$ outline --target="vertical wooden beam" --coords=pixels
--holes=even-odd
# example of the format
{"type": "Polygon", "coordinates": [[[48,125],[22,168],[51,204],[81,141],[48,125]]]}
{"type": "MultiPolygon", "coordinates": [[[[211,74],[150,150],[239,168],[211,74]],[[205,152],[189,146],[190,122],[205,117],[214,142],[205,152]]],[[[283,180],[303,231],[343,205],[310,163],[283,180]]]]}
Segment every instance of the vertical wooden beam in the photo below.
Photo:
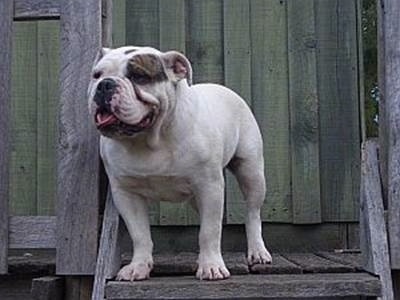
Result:
{"type": "Polygon", "coordinates": [[[265,171],[267,185],[266,200],[262,210],[262,217],[263,221],[291,223],[293,212],[292,208],[290,135],[289,126],[290,120],[288,83],[289,85],[288,62],[288,27],[287,9],[288,1],[275,0],[271,1],[259,0],[250,0],[251,59],[251,93],[252,109],[262,132],[264,140],[264,149],[265,171]]]}
{"type": "Polygon", "coordinates": [[[126,44],[126,0],[114,0],[113,2],[112,15],[112,46],[115,47],[125,46],[126,44]]]}
{"type": "Polygon", "coordinates": [[[399,218],[400,214],[400,117],[400,24],[400,1],[390,1],[388,0],[384,2],[384,20],[383,24],[384,28],[385,64],[385,97],[386,113],[388,129],[388,184],[389,226],[391,258],[392,269],[400,270],[400,222],[399,218]]]}
{"type": "Polygon", "coordinates": [[[102,0],[102,8],[103,12],[102,21],[102,43],[103,47],[112,47],[113,43],[112,32],[113,12],[112,14],[113,8],[113,1],[111,0],[102,0]]]}
{"type": "Polygon", "coordinates": [[[5,274],[8,270],[7,266],[8,246],[8,218],[9,186],[10,154],[10,127],[11,81],[11,64],[12,42],[13,1],[0,1],[0,14],[1,18],[0,33],[2,41],[0,45],[0,126],[0,135],[2,140],[0,144],[0,231],[0,274],[5,274]]]}
{"type": "Polygon", "coordinates": [[[360,214],[361,228],[361,249],[363,254],[364,268],[368,271],[380,276],[382,287],[382,300],[394,300],[392,281],[389,258],[389,251],[384,213],[378,158],[377,145],[376,141],[368,141],[363,143],[362,152],[361,195],[361,210],[360,214]]]}
{"type": "Polygon", "coordinates": [[[385,60],[385,28],[384,24],[385,18],[384,0],[376,0],[377,10],[377,51],[378,55],[377,59],[378,67],[378,77],[379,99],[379,160],[384,202],[387,207],[388,189],[388,126],[386,113],[387,109],[385,104],[386,100],[385,93],[385,60]]]}
{"type": "MultiPolygon", "coordinates": [[[[223,32],[224,36],[223,40],[224,44],[224,82],[226,86],[232,89],[244,98],[248,105],[251,106],[251,64],[250,41],[250,24],[249,20],[250,8],[249,0],[225,0],[223,3],[223,32]]],[[[227,223],[237,223],[244,224],[246,213],[246,205],[238,185],[234,177],[230,172],[225,172],[226,190],[226,215],[227,223]]]]}
{"type": "Polygon", "coordinates": [[[302,1],[288,1],[288,37],[289,59],[289,87],[291,130],[292,174],[293,218],[293,222],[301,224],[312,223],[321,223],[319,156],[319,96],[317,90],[316,48],[317,48],[314,8],[314,0],[304,0],[302,1]]]}
{"type": "Polygon", "coordinates": [[[106,201],[106,205],[104,213],[102,230],[96,268],[94,284],[92,296],[92,300],[103,299],[104,297],[104,291],[106,280],[115,276],[120,266],[120,254],[119,243],[120,221],[119,214],[113,202],[110,189],[106,201]]]}
{"type": "Polygon", "coordinates": [[[86,1],[64,0],[61,4],[61,64],[60,87],[59,127],[57,186],[58,207],[57,214],[58,220],[57,233],[58,237],[56,262],[58,274],[75,275],[93,275],[95,270],[98,238],[99,180],[98,134],[88,114],[86,94],[93,61],[101,45],[101,0],[90,0],[86,1]]]}

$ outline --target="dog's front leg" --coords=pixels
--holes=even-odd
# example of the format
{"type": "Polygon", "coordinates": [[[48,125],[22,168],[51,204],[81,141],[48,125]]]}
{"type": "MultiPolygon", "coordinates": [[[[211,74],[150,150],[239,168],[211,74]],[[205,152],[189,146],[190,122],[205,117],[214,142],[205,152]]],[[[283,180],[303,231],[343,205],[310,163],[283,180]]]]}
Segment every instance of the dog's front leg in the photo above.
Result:
{"type": "Polygon", "coordinates": [[[135,194],[112,185],[112,189],[114,202],[119,212],[125,223],[133,243],[133,254],[131,263],[123,267],[118,273],[117,280],[127,280],[131,281],[148,279],[153,266],[153,260],[152,256],[153,244],[151,238],[147,204],[146,200],[135,194]]]}
{"type": "Polygon", "coordinates": [[[228,278],[230,274],[224,263],[221,252],[221,235],[223,214],[224,198],[224,180],[221,173],[221,178],[213,182],[202,183],[201,186],[197,192],[196,199],[198,210],[200,214],[200,220],[201,224],[200,228],[199,241],[200,251],[198,259],[198,269],[196,275],[197,279],[216,280],[228,278]]]}

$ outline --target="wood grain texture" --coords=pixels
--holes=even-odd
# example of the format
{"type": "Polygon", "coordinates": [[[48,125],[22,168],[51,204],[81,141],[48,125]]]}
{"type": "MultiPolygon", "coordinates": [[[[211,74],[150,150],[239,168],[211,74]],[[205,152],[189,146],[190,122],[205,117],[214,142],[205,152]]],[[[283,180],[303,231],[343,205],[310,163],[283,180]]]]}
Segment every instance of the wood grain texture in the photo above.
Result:
{"type": "Polygon", "coordinates": [[[213,282],[201,281],[197,281],[192,277],[181,277],[179,281],[172,277],[164,277],[154,278],[148,281],[136,282],[108,282],[106,290],[106,299],[163,299],[167,298],[180,299],[214,299],[218,296],[221,299],[249,299],[304,298],[308,299],[318,297],[325,299],[329,297],[364,296],[380,296],[380,290],[379,279],[366,273],[353,273],[343,274],[339,273],[337,274],[303,274],[281,275],[238,275],[226,280],[213,282]]]}
{"type": "Polygon", "coordinates": [[[0,35],[2,38],[2,42],[0,46],[0,112],[0,133],[2,137],[2,141],[0,144],[0,228],[0,274],[7,274],[8,239],[9,196],[9,178],[10,174],[11,140],[10,131],[11,117],[11,73],[12,59],[11,55],[12,51],[13,20],[12,16],[13,12],[13,1],[0,1],[0,14],[2,17],[2,24],[0,27],[0,35]]]}
{"type": "Polygon", "coordinates": [[[64,288],[64,280],[62,277],[50,276],[44,276],[46,277],[34,278],[32,281],[31,294],[32,300],[63,300],[64,288]]]}
{"type": "Polygon", "coordinates": [[[385,93],[386,113],[388,128],[388,190],[389,216],[388,214],[390,248],[392,269],[400,270],[400,222],[399,218],[400,212],[400,203],[399,199],[400,191],[400,161],[399,157],[400,153],[400,88],[400,51],[398,42],[400,39],[400,24],[399,20],[400,12],[400,2],[396,1],[384,1],[384,9],[385,17],[384,22],[385,38],[385,93]]]}
{"type": "MultiPolygon", "coordinates": [[[[251,103],[251,57],[250,34],[250,5],[248,0],[225,0],[223,3],[223,28],[224,70],[224,85],[236,92],[247,102],[250,107],[251,103]]],[[[225,172],[226,190],[226,223],[244,223],[247,209],[241,192],[234,176],[229,172],[225,172]]]]}
{"type": "MultiPolygon", "coordinates": [[[[185,9],[185,0],[173,0],[169,1],[159,1],[159,26],[160,42],[159,46],[161,51],[175,50],[184,53],[186,52],[185,33],[185,18],[186,14],[185,9]]],[[[188,213],[192,212],[187,202],[176,203],[160,202],[160,225],[184,225],[188,224],[188,213]]]]}
{"type": "Polygon", "coordinates": [[[291,192],[291,166],[289,121],[289,101],[288,86],[289,82],[288,63],[287,1],[273,1],[251,0],[250,5],[251,43],[251,61],[252,109],[263,134],[264,142],[264,149],[265,169],[267,185],[266,201],[262,213],[263,220],[275,222],[292,222],[293,210],[291,192]]]}
{"type": "Polygon", "coordinates": [[[102,9],[103,13],[102,18],[102,46],[105,47],[112,47],[113,43],[112,38],[113,37],[112,33],[113,27],[112,29],[113,23],[113,0],[102,0],[102,9]]]}
{"type": "Polygon", "coordinates": [[[93,61],[101,45],[101,2],[97,0],[78,2],[72,0],[62,1],[61,8],[61,63],[60,86],[59,127],[60,134],[58,148],[57,191],[58,206],[57,213],[58,220],[57,237],[57,274],[93,275],[95,270],[98,236],[98,215],[99,205],[98,201],[99,185],[98,134],[88,115],[86,93],[93,61]]]}
{"type": "Polygon", "coordinates": [[[286,259],[294,263],[302,268],[303,272],[308,273],[342,273],[355,271],[353,267],[349,265],[336,262],[311,253],[288,253],[283,255],[286,259]]]}
{"type": "Polygon", "coordinates": [[[381,279],[383,295],[382,299],[386,299],[390,300],[394,299],[389,257],[389,250],[384,213],[381,184],[379,170],[377,143],[374,141],[368,141],[363,144],[362,153],[361,197],[361,210],[360,214],[361,220],[361,248],[364,260],[363,263],[366,270],[374,274],[379,275],[381,279]]]}
{"type": "Polygon", "coordinates": [[[21,20],[44,19],[54,19],[59,18],[60,14],[60,0],[14,0],[14,20],[21,20]]]}
{"type": "Polygon", "coordinates": [[[13,44],[13,52],[12,93],[13,101],[11,102],[12,116],[12,140],[10,190],[10,204],[12,215],[35,215],[37,212],[37,196],[36,192],[37,172],[37,108],[36,103],[38,90],[37,81],[37,23],[32,21],[27,22],[18,22],[15,26],[13,44]]]}
{"type": "Polygon", "coordinates": [[[65,287],[64,300],[90,300],[91,298],[91,293],[93,286],[93,278],[90,276],[66,276],[65,279],[65,287]]]}
{"type": "Polygon", "coordinates": [[[386,65],[385,56],[386,41],[385,34],[385,10],[384,6],[385,0],[376,0],[377,18],[377,71],[379,94],[379,134],[378,132],[379,140],[379,161],[381,173],[382,189],[385,206],[386,208],[388,204],[388,144],[389,140],[388,129],[388,121],[385,92],[386,94],[385,83],[386,79],[385,74],[386,65]]]}
{"type": "Polygon", "coordinates": [[[37,82],[37,98],[36,105],[37,109],[36,113],[36,117],[38,121],[36,126],[37,142],[37,168],[36,173],[37,181],[36,183],[37,215],[54,215],[54,208],[56,205],[56,162],[57,108],[59,93],[58,83],[59,65],[59,54],[60,49],[59,44],[59,21],[39,21],[37,24],[37,75],[38,73],[37,82]]]}
{"type": "Polygon", "coordinates": [[[188,25],[187,40],[187,53],[192,63],[194,83],[209,82],[222,84],[224,82],[223,59],[223,25],[221,21],[223,13],[223,5],[222,1],[216,0],[202,0],[204,1],[188,0],[188,25]]]}
{"type": "Polygon", "coordinates": [[[56,217],[42,216],[15,216],[9,218],[9,247],[12,249],[33,249],[56,248],[56,224],[57,222],[56,217]]]}
{"type": "Polygon", "coordinates": [[[102,230],[100,238],[100,244],[97,259],[93,290],[92,295],[92,300],[103,299],[104,297],[104,291],[106,280],[116,276],[121,264],[120,262],[121,256],[119,246],[119,240],[120,220],[119,213],[114,205],[110,190],[107,196],[103,220],[102,230]]]}
{"type": "MultiPolygon", "coordinates": [[[[144,1],[138,0],[130,0],[126,2],[126,45],[145,46],[150,46],[158,49],[160,46],[160,36],[159,13],[159,0],[148,0],[144,1]]],[[[157,226],[160,222],[160,203],[157,201],[153,201],[149,206],[150,223],[157,226]]]]}
{"type": "Polygon", "coordinates": [[[113,2],[112,19],[112,46],[114,47],[118,47],[126,45],[126,0],[114,0],[113,2]]]}
{"type": "Polygon", "coordinates": [[[357,15],[355,1],[340,0],[336,1],[323,0],[315,2],[316,30],[318,47],[317,60],[317,72],[319,103],[320,127],[320,172],[322,213],[324,221],[358,221],[358,211],[360,164],[360,156],[359,152],[360,140],[358,69],[357,26],[357,15]]]}
{"type": "Polygon", "coordinates": [[[293,222],[298,224],[305,223],[321,223],[320,187],[319,150],[319,105],[320,101],[317,91],[316,40],[314,7],[315,3],[311,0],[302,1],[288,1],[288,38],[289,60],[289,92],[291,127],[292,190],[293,208],[293,222]]]}

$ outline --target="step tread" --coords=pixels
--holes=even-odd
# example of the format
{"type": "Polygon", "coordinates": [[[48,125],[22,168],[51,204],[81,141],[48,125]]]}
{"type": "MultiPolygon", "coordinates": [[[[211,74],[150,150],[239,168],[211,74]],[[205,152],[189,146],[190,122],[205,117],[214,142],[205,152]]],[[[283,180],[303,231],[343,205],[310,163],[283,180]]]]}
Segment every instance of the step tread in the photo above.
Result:
{"type": "Polygon", "coordinates": [[[306,297],[337,297],[360,296],[380,296],[380,283],[378,278],[367,273],[359,273],[284,274],[264,275],[258,275],[254,274],[233,276],[226,280],[213,282],[207,281],[200,281],[191,276],[169,277],[154,277],[147,281],[131,282],[125,282],[111,281],[106,284],[106,299],[159,299],[163,298],[178,299],[249,299],[253,298],[266,299],[278,298],[283,297],[287,298],[306,297]]]}

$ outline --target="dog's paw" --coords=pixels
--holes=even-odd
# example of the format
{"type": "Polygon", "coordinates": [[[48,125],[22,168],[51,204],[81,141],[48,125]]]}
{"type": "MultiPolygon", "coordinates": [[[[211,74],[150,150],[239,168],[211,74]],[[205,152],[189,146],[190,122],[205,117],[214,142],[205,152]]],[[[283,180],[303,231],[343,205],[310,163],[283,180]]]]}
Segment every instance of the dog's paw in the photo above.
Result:
{"type": "Polygon", "coordinates": [[[220,260],[199,262],[198,264],[198,268],[196,273],[196,277],[201,280],[220,280],[225,279],[230,277],[230,273],[226,267],[222,259],[220,260]]]}
{"type": "Polygon", "coordinates": [[[150,273],[152,269],[152,263],[140,262],[131,262],[131,263],[123,267],[118,273],[116,279],[117,280],[122,281],[120,280],[127,281],[135,281],[144,280],[150,278],[150,273]]]}
{"type": "Polygon", "coordinates": [[[268,264],[272,262],[272,258],[271,255],[265,247],[266,246],[262,245],[261,246],[250,248],[248,250],[247,260],[249,265],[260,264],[268,264]]]}

